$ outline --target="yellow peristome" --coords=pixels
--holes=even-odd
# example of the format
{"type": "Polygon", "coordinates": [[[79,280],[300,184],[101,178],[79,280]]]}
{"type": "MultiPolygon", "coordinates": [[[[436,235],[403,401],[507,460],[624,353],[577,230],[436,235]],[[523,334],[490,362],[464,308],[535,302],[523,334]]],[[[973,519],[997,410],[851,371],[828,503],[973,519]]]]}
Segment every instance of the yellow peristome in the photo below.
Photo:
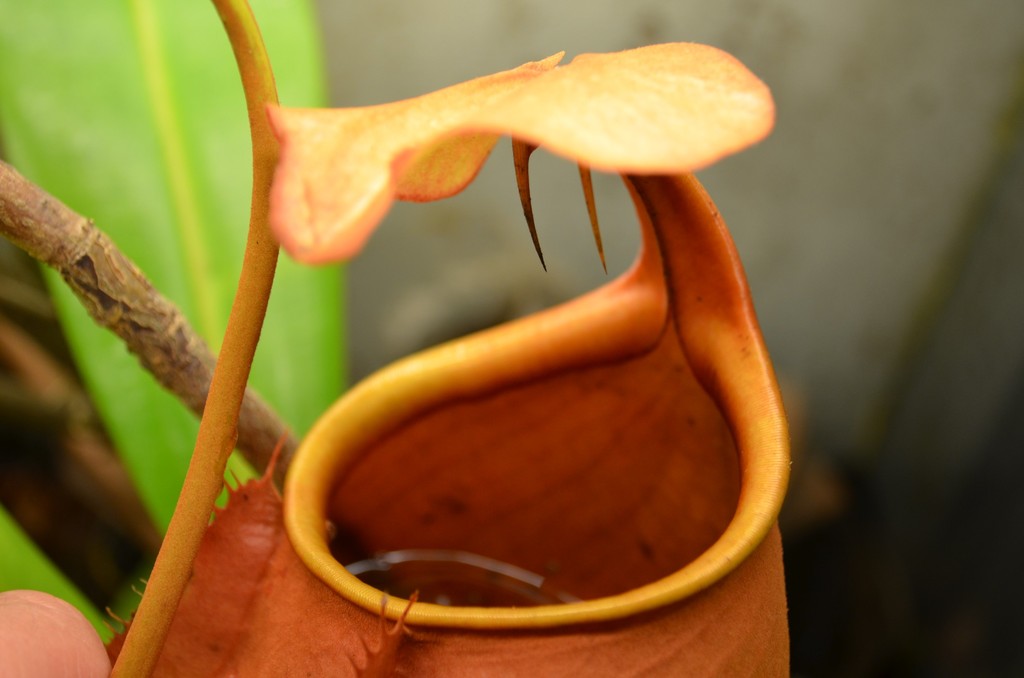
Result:
{"type": "MultiPolygon", "coordinates": [[[[315,575],[349,600],[368,610],[380,609],[381,592],[351,576],[331,554],[325,525],[330,520],[358,533],[373,551],[426,546],[376,541],[381,529],[443,549],[465,540],[467,550],[498,548],[487,554],[538,571],[528,551],[536,536],[506,550],[478,534],[461,534],[452,544],[442,529],[416,527],[419,489],[448,482],[443,476],[463,473],[449,464],[438,475],[426,473],[432,455],[454,448],[486,451],[499,441],[486,432],[518,429],[523,410],[508,403],[532,403],[555,419],[523,428],[522,437],[500,454],[522,454],[526,473],[544,473],[530,464],[552,456],[579,457],[586,468],[609,455],[647,455],[658,464],[637,481],[699,499],[694,504],[669,497],[665,506],[692,506],[698,522],[687,528],[692,516],[657,519],[670,543],[672,530],[712,530],[691,557],[648,581],[632,583],[622,590],[591,574],[598,595],[576,603],[525,608],[451,607],[419,602],[407,614],[410,625],[497,629],[551,627],[619,619],[677,604],[722,581],[760,545],[774,526],[788,477],[788,437],[779,395],[732,245],[716,211],[695,179],[629,178],[644,228],[645,250],[635,269],[611,285],[556,309],[425,352],[395,364],[356,387],[327,412],[305,439],[290,471],[286,491],[286,525],[298,554],[315,575]],[[602,433],[593,440],[615,439],[619,448],[604,451],[577,437],[589,427],[572,424],[564,435],[559,427],[581,413],[586,423],[600,410],[602,433]],[[375,479],[369,506],[355,496],[367,477],[375,479]],[[644,430],[643,411],[664,410],[658,425],[644,430]],[[564,398],[579,383],[590,383],[575,399],[564,398]],[[658,475],[683,481],[679,487],[664,486],[658,475]],[[622,427],[613,420],[623,406],[629,407],[622,427]],[[482,406],[485,416],[456,412],[482,406]],[[703,469],[703,480],[679,471],[703,469]],[[543,449],[539,457],[515,450],[543,449]],[[695,454],[699,462],[674,461],[695,454]],[[607,398],[628,398],[608,407],[607,398]]],[[[498,490],[494,487],[466,495],[475,509],[491,516],[480,504],[498,490]]],[[[405,610],[406,600],[388,601],[387,614],[394,619],[405,610]]],[[[631,560],[621,544],[612,571],[631,560]]],[[[501,539],[516,542],[523,530],[507,528],[501,539]]],[[[613,504],[627,488],[599,498],[613,504]]],[[[772,587],[781,587],[781,569],[771,575],[772,587]]],[[[517,524],[499,509],[496,520],[517,524]]],[[[458,530],[459,516],[448,516],[451,529],[458,530]]],[[[470,475],[482,484],[487,475],[478,470],[470,475]]],[[[587,514],[586,504],[574,504],[574,511],[587,514]]],[[[565,515],[544,524],[551,530],[565,515]]]]}

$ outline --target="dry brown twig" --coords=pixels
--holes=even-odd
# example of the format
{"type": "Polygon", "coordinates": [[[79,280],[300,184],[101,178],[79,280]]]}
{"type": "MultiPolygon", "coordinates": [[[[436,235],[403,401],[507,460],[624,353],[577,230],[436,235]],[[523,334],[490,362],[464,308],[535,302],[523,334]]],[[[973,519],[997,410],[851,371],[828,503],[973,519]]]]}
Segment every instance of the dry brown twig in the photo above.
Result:
{"type": "MultiPolygon", "coordinates": [[[[214,357],[205,342],[196,334],[180,311],[154,288],[134,263],[118,250],[114,243],[92,223],[28,180],[7,163],[0,161],[0,234],[41,262],[58,271],[94,320],[117,335],[155,378],[198,416],[202,414],[212,375],[214,357]]],[[[257,469],[264,469],[278,440],[287,433],[287,428],[272,409],[250,389],[246,393],[238,423],[238,448],[257,469]]],[[[282,478],[296,446],[294,438],[289,433],[274,475],[282,478]]]]}

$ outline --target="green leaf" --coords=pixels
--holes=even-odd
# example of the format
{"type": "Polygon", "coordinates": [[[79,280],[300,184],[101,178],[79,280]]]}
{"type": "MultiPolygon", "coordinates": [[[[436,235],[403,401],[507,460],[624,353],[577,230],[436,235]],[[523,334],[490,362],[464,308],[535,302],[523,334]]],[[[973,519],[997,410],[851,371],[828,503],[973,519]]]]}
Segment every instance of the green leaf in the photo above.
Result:
{"type": "MultiPolygon", "coordinates": [[[[230,47],[211,2],[160,0],[0,0],[0,128],[7,157],[20,171],[97,224],[187,316],[195,328],[216,349],[222,335],[238,277],[248,221],[251,163],[246,108],[230,47]]],[[[53,292],[79,367],[116,444],[159,526],[167,526],[198,430],[194,416],[146,375],[115,337],[94,326],[57,277],[51,276],[53,292]]],[[[304,269],[282,259],[251,381],[299,436],[338,393],[342,385],[341,282],[338,269],[304,269]]],[[[309,5],[300,1],[253,0],[253,9],[263,28],[284,104],[319,105],[323,97],[319,45],[309,5]]]]}
{"type": "Polygon", "coordinates": [[[20,528],[10,515],[0,506],[0,582],[0,590],[28,589],[46,591],[72,604],[84,614],[105,639],[111,635],[109,628],[104,625],[104,617],[74,585],[66,579],[60,571],[56,569],[34,543],[20,528]]]}

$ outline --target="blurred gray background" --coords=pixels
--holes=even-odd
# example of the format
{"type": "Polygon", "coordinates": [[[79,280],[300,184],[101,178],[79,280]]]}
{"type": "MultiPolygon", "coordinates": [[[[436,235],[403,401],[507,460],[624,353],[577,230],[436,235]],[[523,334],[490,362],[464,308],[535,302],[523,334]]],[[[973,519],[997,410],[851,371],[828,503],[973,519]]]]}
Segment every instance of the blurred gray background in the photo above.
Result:
{"type": "MultiPolygon", "coordinates": [[[[748,273],[768,346],[785,384],[796,436],[795,480],[784,518],[796,673],[806,675],[1024,675],[1024,643],[1019,642],[1024,505],[1017,486],[1024,473],[1024,58],[1024,1],[872,0],[567,1],[515,0],[319,0],[334,105],[364,105],[407,97],[558,52],[613,51],[656,42],[698,41],[730,50],[771,86],[779,121],[769,140],[700,174],[731,228],[748,273]]],[[[534,205],[549,272],[542,272],[523,224],[507,146],[500,146],[478,181],[457,199],[426,206],[399,205],[349,270],[350,330],[354,379],[418,348],[555,303],[606,281],[591,242],[575,168],[538,152],[532,166],[534,205]]],[[[632,209],[616,177],[594,177],[612,276],[628,267],[637,246],[632,209]]]]}

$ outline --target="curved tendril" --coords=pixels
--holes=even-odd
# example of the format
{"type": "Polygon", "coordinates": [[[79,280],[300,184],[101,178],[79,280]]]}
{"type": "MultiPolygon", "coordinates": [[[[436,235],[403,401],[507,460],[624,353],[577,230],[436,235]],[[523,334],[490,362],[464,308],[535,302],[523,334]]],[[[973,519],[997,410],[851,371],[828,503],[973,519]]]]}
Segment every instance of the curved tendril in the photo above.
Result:
{"type": "Polygon", "coordinates": [[[529,180],[529,158],[537,147],[513,138],[512,143],[514,164],[517,184],[524,214],[536,252],[545,271],[547,271],[537,232],[532,207],[529,180]]]}
{"type": "Polygon", "coordinates": [[[211,0],[223,22],[237,62],[246,98],[253,145],[253,183],[249,233],[238,288],[212,379],[191,462],[175,511],[143,596],[111,673],[112,678],[132,678],[149,676],[155,666],[179,601],[191,576],[192,565],[218,494],[222,488],[225,464],[236,443],[238,415],[267,306],[279,250],[267,223],[269,186],[278,155],[278,145],[264,113],[265,105],[277,101],[277,92],[264,43],[247,0],[211,0]]]}
{"type": "Polygon", "coordinates": [[[584,195],[593,235],[597,249],[605,274],[608,272],[606,261],[598,219],[592,181],[591,171],[589,167],[582,164],[578,165],[584,195]]]}

